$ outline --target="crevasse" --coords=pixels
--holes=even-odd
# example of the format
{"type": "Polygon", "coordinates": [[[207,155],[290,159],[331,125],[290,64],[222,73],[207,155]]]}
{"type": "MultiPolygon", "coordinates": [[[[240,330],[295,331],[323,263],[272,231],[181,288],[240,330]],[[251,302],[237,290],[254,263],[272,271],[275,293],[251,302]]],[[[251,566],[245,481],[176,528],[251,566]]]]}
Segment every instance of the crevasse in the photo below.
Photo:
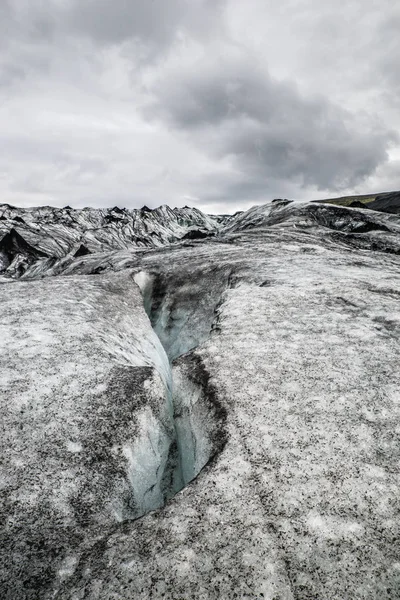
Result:
{"type": "MultiPolygon", "coordinates": [[[[129,478],[139,516],[160,507],[190,482],[223,446],[225,438],[221,431],[226,414],[217,401],[208,376],[198,357],[189,352],[204,340],[204,330],[196,337],[194,330],[185,335],[183,331],[190,318],[184,306],[174,306],[174,315],[171,319],[170,300],[167,294],[161,303],[157,302],[157,315],[154,314],[154,275],[141,271],[133,277],[142,294],[144,306],[157,336],[157,357],[155,365],[164,383],[166,403],[163,423],[158,423],[151,411],[142,415],[140,426],[141,434],[126,455],[129,463],[129,478]]],[[[208,335],[211,330],[211,323],[207,325],[208,335]]],[[[212,306],[210,314],[215,314],[212,306]]]]}

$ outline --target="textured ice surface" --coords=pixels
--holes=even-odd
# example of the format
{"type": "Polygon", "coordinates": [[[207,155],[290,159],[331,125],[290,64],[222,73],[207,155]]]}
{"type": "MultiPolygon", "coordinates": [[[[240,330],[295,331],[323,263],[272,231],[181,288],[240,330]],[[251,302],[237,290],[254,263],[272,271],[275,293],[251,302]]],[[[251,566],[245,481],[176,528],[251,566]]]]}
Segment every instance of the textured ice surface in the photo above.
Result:
{"type": "MultiPolygon", "coordinates": [[[[2,517],[4,549],[19,554],[26,543],[27,564],[19,566],[17,558],[5,568],[22,572],[28,593],[34,594],[37,581],[45,583],[44,572],[56,566],[43,566],[49,559],[40,547],[58,554],[63,546],[74,546],[83,535],[85,528],[96,525],[109,525],[118,520],[137,517],[147,511],[163,504],[165,493],[163,475],[175,436],[172,415],[167,406],[166,380],[169,376],[168,361],[143,309],[140,292],[129,275],[121,274],[106,277],[50,280],[1,286],[2,321],[0,335],[2,365],[0,380],[4,433],[1,440],[3,456],[2,472],[3,484],[2,492],[7,501],[2,517]]],[[[10,597],[24,597],[18,578],[10,597]]]]}
{"type": "Polygon", "coordinates": [[[41,274],[52,269],[58,258],[60,263],[55,267],[55,271],[68,265],[77,257],[119,249],[157,247],[182,239],[187,235],[199,233],[206,235],[215,233],[227,219],[204,214],[196,208],[185,207],[172,209],[165,205],[152,210],[146,208],[130,210],[117,208],[109,209],[81,209],[45,207],[33,208],[16,208],[3,203],[0,207],[0,271],[12,277],[18,277],[29,271],[31,276],[41,274]]]}
{"type": "MultiPolygon", "coordinates": [[[[1,321],[3,414],[7,418],[4,442],[7,469],[3,474],[5,550],[2,555],[8,583],[3,597],[42,600],[174,599],[267,598],[271,600],[392,600],[400,597],[399,502],[400,414],[399,375],[400,290],[399,217],[352,209],[271,203],[239,216],[227,232],[207,241],[147,251],[142,256],[132,250],[77,257],[63,271],[71,276],[3,284],[1,321]],[[207,456],[214,456],[200,474],[164,507],[131,521],[137,501],[130,491],[132,480],[154,482],[155,456],[162,463],[163,434],[171,429],[165,416],[165,361],[143,307],[143,301],[128,269],[140,284],[153,281],[146,308],[161,339],[171,358],[185,349],[190,351],[173,362],[175,427],[179,432],[184,480],[189,480],[207,456]],[[146,443],[152,457],[141,479],[135,465],[146,443]]],[[[150,484],[148,497],[161,500],[150,484]]]]}

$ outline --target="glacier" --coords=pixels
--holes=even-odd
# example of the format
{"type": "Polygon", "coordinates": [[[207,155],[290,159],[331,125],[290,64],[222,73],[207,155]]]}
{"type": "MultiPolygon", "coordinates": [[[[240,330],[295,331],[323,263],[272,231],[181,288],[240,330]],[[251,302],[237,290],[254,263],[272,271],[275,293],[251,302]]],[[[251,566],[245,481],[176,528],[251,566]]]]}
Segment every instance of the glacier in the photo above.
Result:
{"type": "Polygon", "coordinates": [[[11,235],[1,247],[14,254],[3,260],[0,290],[2,313],[0,324],[0,394],[3,423],[1,481],[1,593],[6,600],[196,599],[228,598],[390,600],[400,596],[399,500],[400,216],[354,207],[276,200],[231,217],[209,218],[187,209],[181,226],[173,209],[135,213],[136,230],[158,231],[160,237],[140,246],[121,240],[125,226],[113,224],[109,232],[103,220],[114,210],[97,212],[45,208],[28,211],[6,208],[0,222],[5,237],[14,228],[30,248],[11,235]],[[180,234],[165,235],[158,218],[180,234]],[[82,244],[89,249],[75,254],[82,244]]]}

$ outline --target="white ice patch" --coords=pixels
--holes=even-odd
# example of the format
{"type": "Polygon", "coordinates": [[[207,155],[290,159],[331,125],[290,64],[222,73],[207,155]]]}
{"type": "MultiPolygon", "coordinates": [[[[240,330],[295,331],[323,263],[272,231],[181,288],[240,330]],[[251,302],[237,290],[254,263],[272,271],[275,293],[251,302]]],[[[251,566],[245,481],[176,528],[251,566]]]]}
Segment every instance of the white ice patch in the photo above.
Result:
{"type": "Polygon", "coordinates": [[[326,539],[344,538],[350,536],[356,535],[356,536],[361,534],[363,530],[363,526],[359,523],[327,515],[322,515],[313,511],[307,518],[307,525],[309,530],[319,537],[326,539]]]}
{"type": "Polygon", "coordinates": [[[81,443],[79,442],[68,441],[66,445],[67,450],[72,453],[77,453],[81,452],[83,448],[81,443]]]}
{"type": "Polygon", "coordinates": [[[134,367],[150,366],[156,368],[164,383],[170,391],[171,389],[171,370],[169,361],[164,349],[158,337],[148,324],[144,332],[137,325],[134,320],[127,317],[125,320],[125,332],[116,332],[110,331],[99,333],[99,336],[102,340],[105,350],[109,352],[118,363],[125,366],[134,367]]]}
{"type": "Polygon", "coordinates": [[[144,271],[140,271],[134,275],[134,280],[140,289],[142,293],[151,282],[151,277],[148,273],[144,271]]]}
{"type": "Polygon", "coordinates": [[[207,464],[212,452],[212,443],[210,439],[214,422],[214,418],[204,399],[204,391],[202,387],[189,380],[179,367],[174,367],[174,403],[176,414],[175,425],[181,461],[183,481],[185,485],[193,480],[203,467],[207,464]]]}
{"type": "Polygon", "coordinates": [[[144,271],[140,271],[134,275],[134,280],[141,292],[143,298],[143,302],[146,313],[149,315],[151,308],[151,300],[153,289],[153,277],[148,273],[144,271]]]}
{"type": "Polygon", "coordinates": [[[164,496],[162,488],[162,480],[168,458],[171,441],[160,421],[156,419],[151,410],[148,406],[139,416],[138,423],[140,434],[133,444],[127,444],[122,447],[122,452],[127,461],[127,476],[133,491],[139,515],[162,506],[164,502],[164,496]]]}
{"type": "Polygon", "coordinates": [[[58,572],[59,577],[63,580],[73,575],[75,571],[78,560],[78,558],[74,556],[67,556],[64,560],[58,572]]]}

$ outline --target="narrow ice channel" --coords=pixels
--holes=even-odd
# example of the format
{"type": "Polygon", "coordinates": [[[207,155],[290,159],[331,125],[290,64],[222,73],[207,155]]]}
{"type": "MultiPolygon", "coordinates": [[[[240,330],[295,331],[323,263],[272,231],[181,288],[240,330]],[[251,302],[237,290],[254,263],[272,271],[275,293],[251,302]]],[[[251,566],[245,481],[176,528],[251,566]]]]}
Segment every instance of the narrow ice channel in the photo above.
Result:
{"type": "Polygon", "coordinates": [[[141,291],[145,308],[157,337],[158,369],[164,381],[166,402],[163,428],[151,414],[143,415],[141,426],[142,434],[136,443],[132,456],[126,456],[130,464],[129,478],[140,516],[161,506],[195,478],[212,457],[221,450],[225,442],[224,434],[225,412],[218,402],[208,376],[198,357],[191,351],[210,334],[214,311],[214,305],[208,311],[211,316],[210,323],[203,325],[197,337],[193,328],[186,327],[191,317],[185,306],[177,305],[174,298],[174,313],[171,317],[171,299],[166,294],[162,302],[154,298],[155,276],[142,271],[136,274],[134,279],[141,291]]]}

